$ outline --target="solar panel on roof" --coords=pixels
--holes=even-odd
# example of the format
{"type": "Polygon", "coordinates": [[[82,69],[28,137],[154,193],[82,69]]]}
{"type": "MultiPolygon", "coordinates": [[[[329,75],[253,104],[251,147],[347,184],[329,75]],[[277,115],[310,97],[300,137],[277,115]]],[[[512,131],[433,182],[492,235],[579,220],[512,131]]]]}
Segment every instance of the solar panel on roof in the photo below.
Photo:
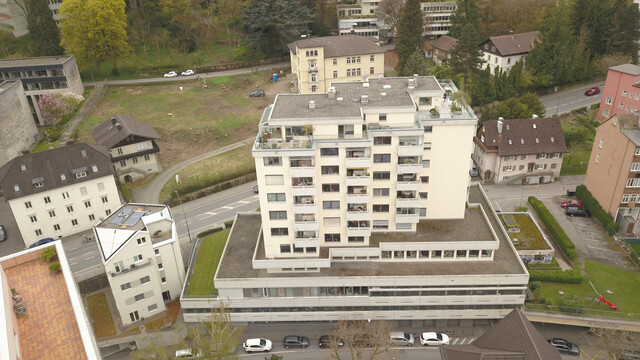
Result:
{"type": "Polygon", "coordinates": [[[118,215],[120,218],[120,216],[125,217],[133,212],[133,209],[126,208],[122,210],[118,215]]]}
{"type": "Polygon", "coordinates": [[[126,218],[123,216],[115,216],[110,222],[110,224],[119,224],[126,218]]]}
{"type": "Polygon", "coordinates": [[[131,226],[136,224],[141,217],[145,215],[145,212],[139,212],[137,211],[131,215],[122,225],[131,226]]]}

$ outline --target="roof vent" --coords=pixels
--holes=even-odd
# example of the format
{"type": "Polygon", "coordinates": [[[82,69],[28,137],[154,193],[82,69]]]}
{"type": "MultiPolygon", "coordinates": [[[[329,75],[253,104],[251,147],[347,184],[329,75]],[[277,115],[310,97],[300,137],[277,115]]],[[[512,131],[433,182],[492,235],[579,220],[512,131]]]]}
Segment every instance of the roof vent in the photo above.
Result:
{"type": "Polygon", "coordinates": [[[310,100],[308,105],[309,109],[315,109],[315,101],[311,100],[310,100]]]}
{"type": "Polygon", "coordinates": [[[498,120],[497,123],[497,128],[498,134],[502,134],[502,130],[503,124],[502,120],[498,120]]]}
{"type": "Polygon", "coordinates": [[[551,137],[550,140],[553,144],[555,141],[554,137],[551,137]]]}
{"type": "Polygon", "coordinates": [[[507,131],[510,130],[510,125],[508,124],[506,124],[506,129],[507,131]]]}
{"type": "Polygon", "coordinates": [[[525,145],[524,144],[524,139],[521,138],[521,142],[520,140],[521,144],[525,145]]]}
{"type": "Polygon", "coordinates": [[[413,78],[409,78],[408,81],[408,88],[410,89],[414,89],[415,87],[415,79],[413,78]]]}
{"type": "Polygon", "coordinates": [[[366,82],[362,83],[363,88],[369,88],[370,85],[369,82],[366,82]]]}
{"type": "Polygon", "coordinates": [[[532,125],[533,129],[536,129],[537,127],[537,126],[534,122],[532,125]]]}
{"type": "Polygon", "coordinates": [[[539,142],[539,138],[536,138],[535,141],[537,145],[539,142]]]}
{"type": "Polygon", "coordinates": [[[338,97],[335,99],[339,102],[342,102],[343,100],[343,98],[342,97],[338,97]]]}
{"type": "Polygon", "coordinates": [[[387,84],[385,84],[384,86],[383,84],[383,89],[391,89],[391,85],[387,84]]]}
{"type": "Polygon", "coordinates": [[[334,86],[330,86],[328,89],[328,98],[332,99],[335,98],[336,94],[336,90],[334,86]]]}
{"type": "Polygon", "coordinates": [[[381,94],[380,92],[381,97],[384,97],[388,94],[386,92],[382,92],[381,94]]]}
{"type": "Polygon", "coordinates": [[[363,104],[367,104],[368,102],[368,95],[364,94],[362,94],[361,97],[361,103],[363,104]]]}
{"type": "Polygon", "coordinates": [[[534,114],[532,116],[533,120],[534,119],[538,118],[538,115],[534,114]]]}

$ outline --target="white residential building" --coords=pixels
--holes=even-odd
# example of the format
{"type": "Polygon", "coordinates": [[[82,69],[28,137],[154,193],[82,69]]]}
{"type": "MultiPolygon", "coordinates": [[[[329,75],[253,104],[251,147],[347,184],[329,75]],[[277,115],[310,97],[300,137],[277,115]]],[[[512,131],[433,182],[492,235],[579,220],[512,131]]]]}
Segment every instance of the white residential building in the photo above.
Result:
{"type": "Polygon", "coordinates": [[[175,223],[168,206],[130,203],[122,206],[93,228],[95,234],[105,269],[121,320],[125,326],[137,321],[165,311],[165,302],[179,297],[184,281],[184,266],[175,223]]]}
{"type": "Polygon", "coordinates": [[[24,154],[13,159],[0,168],[0,184],[3,189],[4,197],[10,206],[24,241],[27,246],[44,237],[60,238],[88,230],[98,221],[119,207],[121,203],[109,156],[105,148],[95,145],[80,143],[40,152],[24,154]]]}
{"type": "Polygon", "coordinates": [[[528,55],[539,35],[539,31],[532,31],[532,32],[513,34],[491,37],[480,45],[484,61],[482,65],[483,70],[489,67],[491,74],[495,75],[498,68],[502,71],[507,72],[519,61],[524,59],[528,55]]]}
{"type": "MultiPolygon", "coordinates": [[[[280,95],[264,112],[254,147],[261,211],[237,216],[215,277],[218,299],[228,303],[233,321],[306,321],[351,319],[379,319],[424,321],[424,325],[470,325],[479,319],[499,318],[523,303],[528,275],[483,191],[478,185],[470,186],[469,167],[477,118],[467,104],[453,104],[446,94],[458,91],[452,82],[417,76],[413,77],[371,79],[365,83],[336,83],[326,94],[280,95]]],[[[182,296],[181,302],[186,321],[200,321],[217,303],[213,299],[182,296]]]]}

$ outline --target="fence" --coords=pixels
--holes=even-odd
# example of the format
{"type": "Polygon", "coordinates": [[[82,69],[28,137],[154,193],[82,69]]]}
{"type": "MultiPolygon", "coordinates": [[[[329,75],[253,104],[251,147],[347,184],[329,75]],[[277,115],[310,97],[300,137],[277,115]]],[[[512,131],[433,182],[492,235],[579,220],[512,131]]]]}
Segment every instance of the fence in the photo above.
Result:
{"type": "MultiPolygon", "coordinates": [[[[636,321],[640,321],[640,313],[629,313],[611,310],[603,310],[591,308],[578,308],[563,306],[548,305],[529,303],[525,303],[525,309],[543,312],[547,312],[579,317],[582,316],[588,316],[602,318],[612,318],[636,321]]],[[[596,304],[599,308],[601,306],[596,304]]]]}

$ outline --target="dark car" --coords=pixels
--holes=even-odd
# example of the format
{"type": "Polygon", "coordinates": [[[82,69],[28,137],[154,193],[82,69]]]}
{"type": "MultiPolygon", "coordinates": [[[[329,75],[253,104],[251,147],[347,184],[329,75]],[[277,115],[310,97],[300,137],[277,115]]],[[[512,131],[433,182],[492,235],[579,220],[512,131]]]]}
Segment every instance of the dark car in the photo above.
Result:
{"type": "Polygon", "coordinates": [[[5,227],[2,225],[0,225],[0,241],[5,241],[7,239],[7,235],[5,227]]]}
{"type": "MultiPolygon", "coordinates": [[[[319,342],[318,346],[321,348],[328,348],[332,347],[334,340],[328,335],[323,335],[319,337],[319,342]]],[[[339,346],[343,346],[344,345],[344,341],[342,339],[338,339],[337,341],[337,345],[339,346]]]]}
{"type": "Polygon", "coordinates": [[[568,216],[575,216],[590,217],[591,215],[590,211],[588,209],[584,208],[572,207],[570,207],[565,210],[565,214],[568,216]]]}
{"type": "Polygon", "coordinates": [[[586,96],[598,95],[601,91],[599,87],[593,87],[584,92],[586,96]]]}
{"type": "Polygon", "coordinates": [[[265,95],[265,94],[264,90],[262,90],[258,89],[253,91],[248,95],[251,97],[264,97],[265,95]]]}
{"type": "Polygon", "coordinates": [[[309,346],[309,340],[307,337],[295,335],[284,336],[283,345],[286,349],[293,348],[305,348],[309,346]]]}
{"type": "Polygon", "coordinates": [[[29,248],[33,248],[49,243],[54,241],[54,239],[50,238],[43,238],[34,243],[29,246],[29,248]]]}
{"type": "Polygon", "coordinates": [[[256,186],[253,187],[253,192],[255,193],[259,193],[259,189],[257,184],[256,186]]]}
{"type": "Polygon", "coordinates": [[[556,348],[560,353],[572,355],[576,355],[576,356],[580,354],[580,350],[578,346],[564,339],[558,338],[552,338],[547,341],[556,348]]]}

